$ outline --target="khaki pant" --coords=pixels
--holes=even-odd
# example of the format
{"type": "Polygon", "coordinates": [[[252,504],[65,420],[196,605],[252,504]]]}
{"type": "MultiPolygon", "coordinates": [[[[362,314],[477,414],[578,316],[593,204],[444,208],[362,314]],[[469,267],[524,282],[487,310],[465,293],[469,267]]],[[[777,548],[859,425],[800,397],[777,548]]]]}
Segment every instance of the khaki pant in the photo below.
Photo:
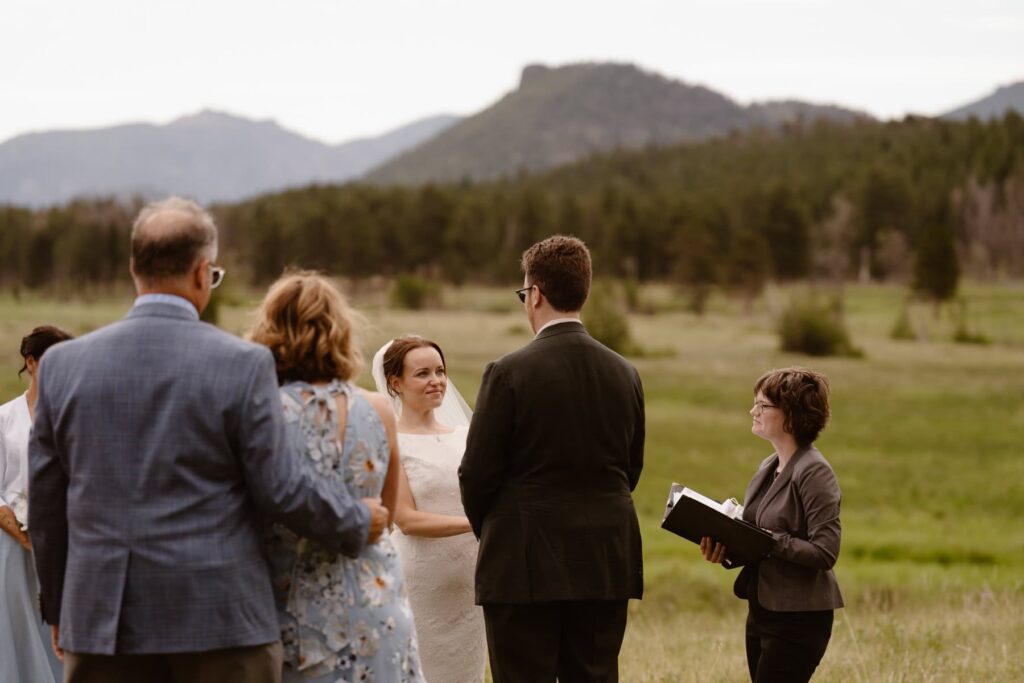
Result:
{"type": "Polygon", "coordinates": [[[283,656],[282,644],[278,641],[264,645],[231,648],[202,652],[163,654],[109,655],[65,653],[64,683],[281,683],[283,656]]]}

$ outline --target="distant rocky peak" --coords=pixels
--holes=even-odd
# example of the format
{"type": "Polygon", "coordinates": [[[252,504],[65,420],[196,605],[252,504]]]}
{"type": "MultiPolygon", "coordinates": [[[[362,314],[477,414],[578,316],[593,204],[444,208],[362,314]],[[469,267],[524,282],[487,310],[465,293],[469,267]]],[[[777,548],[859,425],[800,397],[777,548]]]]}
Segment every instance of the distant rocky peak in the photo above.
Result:
{"type": "Polygon", "coordinates": [[[209,108],[205,108],[195,113],[184,115],[172,121],[169,125],[176,126],[192,126],[199,127],[218,126],[227,124],[268,125],[278,127],[277,123],[273,119],[255,120],[239,116],[222,111],[209,108]]]}
{"type": "Polygon", "coordinates": [[[553,70],[552,68],[541,64],[529,64],[522,71],[520,83],[520,89],[526,88],[536,82],[543,81],[553,70]]]}
{"type": "Polygon", "coordinates": [[[670,82],[666,78],[657,73],[645,71],[635,65],[629,63],[607,62],[579,62],[553,67],[541,64],[530,64],[523,68],[520,81],[520,89],[541,84],[549,84],[554,77],[564,84],[566,77],[571,78],[580,76],[612,79],[635,78],[657,79],[662,82],[670,82]]]}

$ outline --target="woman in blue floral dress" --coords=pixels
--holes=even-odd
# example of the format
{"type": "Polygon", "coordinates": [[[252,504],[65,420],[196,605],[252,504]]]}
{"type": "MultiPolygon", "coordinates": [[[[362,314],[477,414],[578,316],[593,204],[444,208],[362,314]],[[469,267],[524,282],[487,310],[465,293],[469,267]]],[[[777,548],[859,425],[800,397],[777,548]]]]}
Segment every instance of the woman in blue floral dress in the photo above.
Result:
{"type": "MultiPolygon", "coordinates": [[[[340,293],[327,279],[312,273],[287,274],[271,287],[262,305],[251,338],[270,347],[275,356],[287,424],[298,448],[323,485],[345,487],[353,498],[383,497],[384,506],[393,511],[397,487],[397,443],[393,413],[384,397],[355,387],[350,380],[359,373],[360,359],[353,332],[353,315],[340,293]]],[[[282,629],[284,681],[338,683],[423,683],[414,627],[398,556],[387,533],[353,559],[330,551],[275,524],[268,532],[268,544],[282,629]]]]}

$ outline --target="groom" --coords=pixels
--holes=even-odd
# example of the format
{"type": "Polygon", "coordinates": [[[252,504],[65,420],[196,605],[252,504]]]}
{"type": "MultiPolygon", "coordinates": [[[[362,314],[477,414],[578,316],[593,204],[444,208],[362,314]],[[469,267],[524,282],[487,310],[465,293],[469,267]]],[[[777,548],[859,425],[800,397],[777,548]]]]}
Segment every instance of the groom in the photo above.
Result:
{"type": "Polygon", "coordinates": [[[631,495],[641,474],[645,431],[643,391],[638,373],[627,361],[588,336],[579,316],[590,289],[591,257],[582,240],[556,235],[532,246],[523,255],[524,287],[517,292],[536,337],[530,344],[488,365],[483,377],[459,475],[464,508],[480,543],[476,575],[476,599],[483,607],[494,683],[588,682],[618,681],[617,660],[625,628],[627,599],[642,597],[641,537],[631,495]]]}

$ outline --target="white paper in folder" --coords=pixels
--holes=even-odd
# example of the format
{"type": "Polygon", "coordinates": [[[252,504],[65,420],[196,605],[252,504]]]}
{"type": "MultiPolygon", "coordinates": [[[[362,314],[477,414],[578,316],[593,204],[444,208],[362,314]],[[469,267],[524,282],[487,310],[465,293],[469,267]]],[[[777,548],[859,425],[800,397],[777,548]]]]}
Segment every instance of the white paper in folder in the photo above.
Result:
{"type": "Polygon", "coordinates": [[[722,503],[713,500],[689,488],[684,487],[674,491],[672,495],[671,505],[674,506],[683,495],[734,519],[741,518],[743,511],[743,506],[738,503],[735,498],[728,499],[722,503]]]}

